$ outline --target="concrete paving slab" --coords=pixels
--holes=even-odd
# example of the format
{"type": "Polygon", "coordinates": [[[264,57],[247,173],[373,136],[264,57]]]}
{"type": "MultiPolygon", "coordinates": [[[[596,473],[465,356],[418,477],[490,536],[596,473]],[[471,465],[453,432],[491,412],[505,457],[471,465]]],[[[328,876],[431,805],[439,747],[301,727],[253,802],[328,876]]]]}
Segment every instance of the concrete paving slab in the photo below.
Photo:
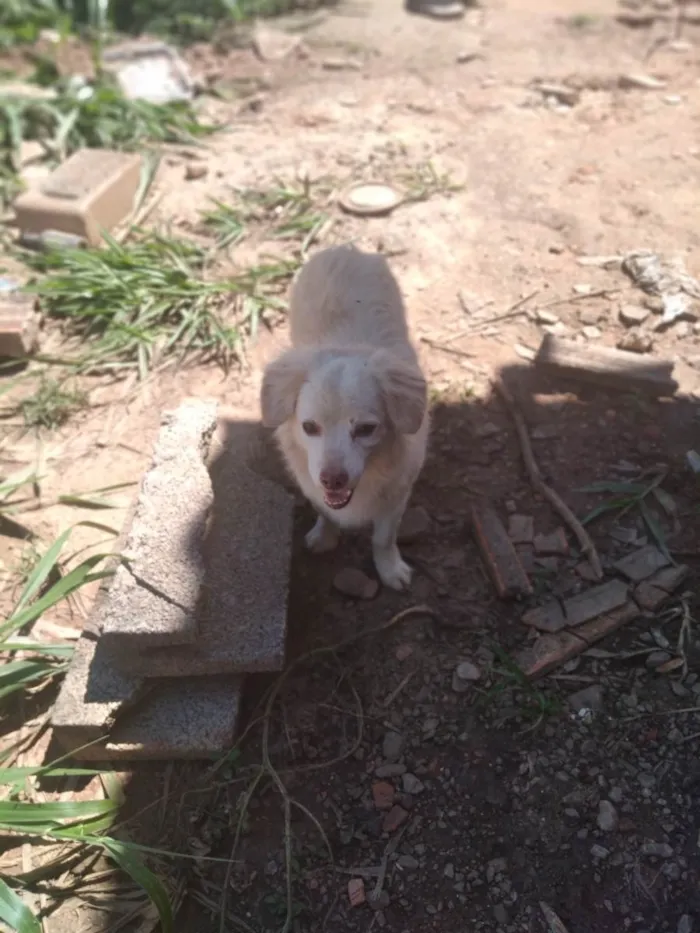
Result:
{"type": "Polygon", "coordinates": [[[224,673],[280,670],[284,666],[294,501],[283,487],[249,468],[251,447],[259,436],[259,425],[250,421],[224,419],[212,443],[210,470],[214,493],[211,523],[204,549],[207,572],[196,643],[186,647],[158,648],[123,657],[129,669],[149,677],[205,676],[224,673]]]}
{"type": "Polygon", "coordinates": [[[197,613],[205,571],[203,547],[210,509],[213,502],[213,490],[206,464],[211,439],[217,424],[217,403],[211,400],[191,399],[164,415],[151,466],[143,478],[131,526],[127,529],[122,554],[128,559],[117,567],[99,621],[102,633],[118,651],[132,653],[148,646],[192,643],[197,637],[197,613]]]}

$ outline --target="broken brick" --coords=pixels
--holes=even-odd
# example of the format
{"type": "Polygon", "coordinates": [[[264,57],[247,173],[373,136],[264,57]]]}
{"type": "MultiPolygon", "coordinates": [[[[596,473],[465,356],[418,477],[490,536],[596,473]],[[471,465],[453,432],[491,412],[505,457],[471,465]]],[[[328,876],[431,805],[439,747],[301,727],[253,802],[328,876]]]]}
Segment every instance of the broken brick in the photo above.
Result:
{"type": "Polygon", "coordinates": [[[640,614],[636,604],[630,601],[608,613],[583,624],[574,631],[563,631],[555,635],[549,634],[543,635],[516,658],[519,667],[528,678],[536,679],[550,672],[585,651],[594,643],[636,618],[640,614]]]}
{"type": "Polygon", "coordinates": [[[528,611],[523,616],[522,620],[525,624],[542,631],[551,633],[555,633],[566,627],[568,623],[563,611],[561,604],[556,600],[552,600],[544,605],[528,611]]]}
{"type": "Polygon", "coordinates": [[[36,309],[35,296],[19,291],[19,284],[7,290],[0,290],[0,358],[10,358],[19,359],[29,357],[37,347],[40,322],[40,317],[36,309]]]}
{"type": "Polygon", "coordinates": [[[351,907],[358,907],[365,903],[366,899],[364,881],[360,878],[353,878],[348,883],[348,895],[351,907]]]}
{"type": "Polygon", "coordinates": [[[387,782],[383,781],[372,784],[372,794],[375,807],[380,810],[390,810],[394,802],[395,790],[394,786],[387,782]]]}
{"type": "Polygon", "coordinates": [[[534,531],[534,522],[532,516],[514,514],[509,517],[508,534],[511,540],[515,544],[529,544],[533,541],[534,531]]]}
{"type": "Polygon", "coordinates": [[[505,599],[532,595],[532,587],[504,527],[494,510],[487,506],[474,506],[472,508],[472,522],[476,541],[500,598],[505,599]]]}
{"type": "Polygon", "coordinates": [[[608,612],[612,611],[625,603],[628,595],[628,586],[621,581],[615,580],[593,588],[566,600],[563,604],[568,626],[578,626],[608,612]]]}
{"type": "Polygon", "coordinates": [[[670,563],[669,559],[655,545],[648,545],[629,554],[614,564],[615,568],[624,576],[633,582],[637,583],[648,578],[657,571],[670,563]]]}
{"type": "Polygon", "coordinates": [[[394,805],[384,818],[382,828],[385,833],[394,833],[408,818],[408,813],[402,806],[394,805]]]}
{"type": "Polygon", "coordinates": [[[685,565],[667,567],[658,571],[650,578],[640,583],[634,590],[634,598],[641,608],[647,611],[654,611],[661,606],[686,578],[690,569],[685,565]]]}
{"type": "Polygon", "coordinates": [[[567,555],[569,551],[569,546],[566,534],[563,528],[559,527],[553,532],[549,534],[542,534],[535,536],[534,541],[535,552],[539,555],[548,556],[567,555]]]}

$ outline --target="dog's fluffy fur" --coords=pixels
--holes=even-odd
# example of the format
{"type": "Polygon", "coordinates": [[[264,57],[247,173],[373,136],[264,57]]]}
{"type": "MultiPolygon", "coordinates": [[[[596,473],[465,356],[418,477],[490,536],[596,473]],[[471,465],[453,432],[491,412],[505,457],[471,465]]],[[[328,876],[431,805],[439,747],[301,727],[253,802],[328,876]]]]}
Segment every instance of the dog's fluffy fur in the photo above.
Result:
{"type": "Polygon", "coordinates": [[[320,553],[337,545],[338,528],[373,527],[373,559],[382,582],[398,590],[410,583],[411,570],[401,557],[395,538],[410,492],[424,462],[429,428],[425,380],[409,337],[403,303],[397,283],[383,256],[362,253],[351,245],[322,250],[305,264],[293,285],[290,304],[291,348],[266,368],[261,394],[263,424],[274,429],[284,458],[299,485],[320,515],[305,540],[309,548],[320,553]]]}

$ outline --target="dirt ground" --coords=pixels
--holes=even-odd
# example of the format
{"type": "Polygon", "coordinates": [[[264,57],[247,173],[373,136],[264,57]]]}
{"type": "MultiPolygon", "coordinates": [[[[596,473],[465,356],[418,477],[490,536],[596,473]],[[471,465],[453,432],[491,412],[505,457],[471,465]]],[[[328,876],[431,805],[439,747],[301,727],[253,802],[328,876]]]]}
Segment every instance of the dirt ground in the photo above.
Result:
{"type": "MultiPolygon", "coordinates": [[[[373,573],[367,539],[350,537],[334,554],[313,558],[300,546],[312,514],[299,507],[290,607],[290,659],[385,623],[405,608],[426,603],[440,618],[417,615],[293,668],[281,688],[264,736],[258,704],[272,681],[251,679],[246,736],[240,756],[217,766],[141,767],[124,775],[131,839],[196,857],[158,865],[182,897],[177,933],[280,930],[285,922],[289,855],[294,933],[329,931],[595,933],[691,933],[700,929],[699,633],[692,627],[698,566],[698,485],[684,458],[699,443],[700,325],[686,319],[656,331],[653,310],[645,325],[657,355],[675,359],[682,389],[673,401],[534,380],[527,362],[547,329],[611,347],[629,337],[619,309],[643,306],[644,295],[616,266],[584,262],[646,247],[700,275],[700,27],[694,6],[679,38],[661,3],[635,28],[616,20],[619,9],[608,0],[496,0],[447,25],[407,15],[396,0],[343,6],[305,31],[300,46],[283,61],[263,65],[247,50],[194,50],[190,59],[204,79],[250,85],[253,97],[207,105],[231,125],[202,151],[207,176],[185,181],[188,157],[173,148],[157,181],[164,196],[152,221],[192,230],[210,198],[225,198],[228,187],[294,177],[404,181],[428,160],[460,190],[435,193],[382,219],[357,220],[335,211],[323,245],[350,239],[391,256],[431,385],[435,417],[430,454],[412,501],[426,510],[430,525],[404,551],[417,572],[410,592],[356,603],[332,589],[333,575],[347,565],[373,573]],[[528,484],[511,419],[490,385],[501,369],[518,392],[542,472],[579,516],[602,498],[580,490],[593,482],[635,479],[663,466],[676,515],[653,508],[671,549],[692,567],[689,582],[656,618],[641,618],[534,686],[524,684],[508,661],[531,640],[519,607],[497,600],[469,533],[469,505],[488,498],[500,512],[533,515],[536,533],[554,531],[562,522],[528,484]],[[661,674],[656,667],[673,654],[685,618],[688,671],[661,674]],[[402,823],[390,832],[375,798],[391,785],[402,823]],[[569,103],[533,88],[537,81],[579,89],[569,103]],[[459,661],[477,664],[481,677],[466,688],[454,679],[459,661]],[[619,87],[621,74],[661,78],[662,88],[619,87]],[[245,793],[268,753],[285,791],[267,770],[250,799],[245,793]],[[364,882],[366,903],[351,907],[347,882],[364,882]],[[567,930],[551,925],[542,903],[556,912],[567,930]]],[[[261,332],[239,373],[201,367],[151,379],[139,392],[130,384],[43,441],[47,495],[139,479],[163,409],[188,394],[211,395],[255,417],[261,368],[286,342],[285,324],[261,332]]],[[[638,510],[618,520],[608,515],[590,527],[606,567],[650,534],[638,510]]],[[[96,909],[69,900],[51,920],[51,930],[112,930],[128,913],[117,891],[96,909]]],[[[574,542],[570,554],[534,563],[535,605],[550,592],[567,597],[582,587],[574,542]]],[[[48,538],[76,518],[59,504],[42,511],[40,532],[48,538]]],[[[17,436],[13,463],[33,460],[36,440],[17,436]]],[[[20,556],[6,540],[2,555],[7,567],[20,556]]]]}

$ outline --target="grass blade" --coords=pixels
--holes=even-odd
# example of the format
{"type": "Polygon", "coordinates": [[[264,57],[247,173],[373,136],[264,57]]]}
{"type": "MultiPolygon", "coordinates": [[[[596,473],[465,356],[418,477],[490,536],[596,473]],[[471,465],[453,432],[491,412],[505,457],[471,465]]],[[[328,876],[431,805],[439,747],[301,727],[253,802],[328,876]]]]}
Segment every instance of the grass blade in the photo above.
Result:
{"type": "Polygon", "coordinates": [[[0,919],[13,931],[17,933],[41,933],[42,928],[38,919],[21,899],[17,893],[10,888],[4,880],[0,877],[0,919]]]}
{"type": "Polygon", "coordinates": [[[174,925],[174,920],[172,907],[168,893],[162,883],[155,874],[148,869],[138,855],[119,841],[111,838],[106,838],[99,841],[101,845],[117,864],[123,870],[139,885],[144,889],[157,909],[163,933],[173,933],[174,925]]]}

